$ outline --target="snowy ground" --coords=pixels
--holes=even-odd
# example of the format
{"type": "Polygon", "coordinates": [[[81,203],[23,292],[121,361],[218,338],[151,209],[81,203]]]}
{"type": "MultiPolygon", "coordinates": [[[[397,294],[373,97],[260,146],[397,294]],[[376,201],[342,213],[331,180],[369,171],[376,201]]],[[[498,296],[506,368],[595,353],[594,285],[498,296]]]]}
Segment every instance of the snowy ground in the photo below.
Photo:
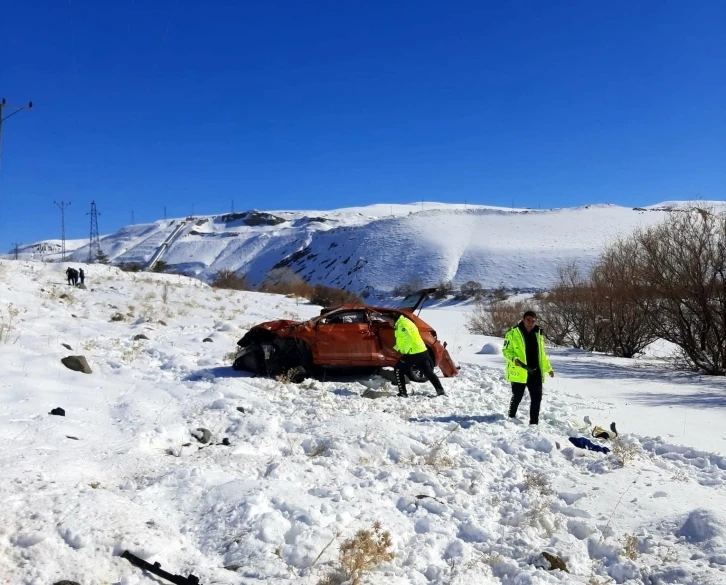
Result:
{"type": "Polygon", "coordinates": [[[501,340],[466,333],[466,307],[443,306],[422,312],[462,365],[459,377],[443,381],[449,396],[429,401],[430,386],[417,384],[415,396],[405,401],[385,394],[392,389],[383,381],[307,381],[299,386],[232,372],[228,355],[247,326],[268,318],[313,316],[319,308],[279,296],[213,290],[200,282],[172,275],[124,273],[109,267],[91,266],[87,291],[65,285],[64,264],[0,261],[0,462],[3,472],[0,482],[0,584],[48,585],[67,578],[83,585],[133,585],[163,583],[119,557],[127,549],[175,574],[199,576],[201,584],[317,583],[337,567],[339,545],[376,522],[391,533],[394,558],[362,576],[362,584],[496,584],[603,583],[716,585],[726,583],[726,380],[676,374],[654,359],[622,360],[561,349],[550,351],[557,376],[546,383],[542,423],[535,429],[503,418],[510,392],[502,377],[501,340]],[[587,416],[605,428],[615,419],[623,441],[610,456],[577,449],[568,443],[569,421],[587,416]],[[66,369],[59,360],[68,355],[85,355],[94,373],[86,375],[66,369]],[[542,551],[560,555],[571,572],[547,570],[542,551]],[[203,447],[190,433],[201,426],[212,431],[212,443],[203,447]],[[361,396],[370,386],[384,396],[374,399],[361,396]],[[65,418],[48,414],[55,406],[65,409],[65,418]]]}

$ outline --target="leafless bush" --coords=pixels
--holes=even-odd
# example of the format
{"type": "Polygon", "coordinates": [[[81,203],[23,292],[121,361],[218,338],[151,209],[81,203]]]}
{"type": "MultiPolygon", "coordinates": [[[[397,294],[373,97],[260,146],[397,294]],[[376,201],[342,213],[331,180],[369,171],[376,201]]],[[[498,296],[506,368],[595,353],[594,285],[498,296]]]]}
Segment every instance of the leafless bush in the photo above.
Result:
{"type": "Polygon", "coordinates": [[[710,375],[726,375],[726,211],[718,214],[708,210],[693,208],[685,212],[672,214],[663,224],[639,231],[632,238],[638,250],[638,264],[644,289],[639,307],[648,314],[650,325],[657,336],[677,345],[688,359],[693,369],[710,375]]]}
{"type": "Polygon", "coordinates": [[[126,272],[140,272],[143,268],[141,264],[137,262],[126,262],[122,263],[118,263],[117,267],[126,272]]]}
{"type": "Polygon", "coordinates": [[[650,322],[649,311],[643,309],[643,304],[648,303],[649,295],[643,293],[645,288],[637,260],[638,252],[636,243],[632,240],[619,240],[605,250],[591,271],[591,288],[593,295],[593,308],[600,309],[596,319],[598,345],[597,349],[622,357],[630,358],[641,352],[648,345],[657,339],[650,322]]]}
{"type": "Polygon", "coordinates": [[[517,324],[526,310],[531,309],[531,304],[524,301],[519,301],[511,303],[497,300],[488,300],[480,299],[475,304],[469,320],[468,327],[469,331],[473,333],[503,337],[509,329],[517,324]]]}
{"type": "Polygon", "coordinates": [[[17,325],[17,318],[21,311],[15,307],[10,303],[6,308],[5,313],[0,316],[0,343],[7,343],[17,325]]]}
{"type": "Polygon", "coordinates": [[[559,266],[556,285],[541,299],[538,315],[541,327],[547,331],[548,339],[558,345],[567,345],[592,351],[598,347],[600,331],[598,327],[599,304],[594,294],[590,281],[574,262],[559,266]]]}
{"type": "Polygon", "coordinates": [[[503,284],[499,284],[501,285],[495,289],[491,292],[491,296],[492,300],[497,301],[505,301],[509,298],[509,294],[503,284]]]}
{"type": "Polygon", "coordinates": [[[158,273],[162,273],[167,272],[168,264],[168,263],[162,260],[157,260],[159,261],[155,262],[152,268],[152,271],[158,273]]]}
{"type": "Polygon", "coordinates": [[[319,585],[338,585],[344,582],[348,582],[352,585],[359,585],[365,573],[370,572],[382,563],[391,561],[396,556],[391,550],[392,544],[390,532],[383,530],[380,522],[375,522],[371,530],[361,530],[352,538],[348,539],[341,544],[339,556],[340,570],[327,576],[319,582],[319,585]]]}
{"type": "Polygon", "coordinates": [[[432,295],[436,299],[444,299],[453,292],[453,283],[451,280],[443,281],[443,280],[436,285],[436,289],[432,295]]]}
{"type": "Polygon", "coordinates": [[[327,308],[350,303],[362,303],[362,299],[355,294],[341,289],[319,285],[314,285],[312,294],[309,298],[312,303],[327,308]]]}
{"type": "Polygon", "coordinates": [[[396,297],[401,296],[407,296],[423,288],[423,282],[421,278],[417,276],[414,276],[405,283],[398,285],[392,289],[392,296],[396,297]]]}
{"type": "Polygon", "coordinates": [[[622,555],[627,558],[631,560],[636,560],[639,556],[639,547],[638,549],[639,540],[638,536],[634,534],[626,534],[624,538],[623,544],[622,555]]]}
{"type": "Polygon", "coordinates": [[[308,283],[294,271],[288,267],[270,269],[258,290],[262,292],[287,295],[292,294],[302,298],[310,299],[313,293],[313,286],[308,283]]]}
{"type": "Polygon", "coordinates": [[[633,357],[656,339],[661,338],[678,346],[688,368],[711,375],[726,375],[726,212],[717,214],[709,210],[693,208],[671,214],[662,224],[639,230],[630,237],[618,240],[606,249],[586,276],[573,264],[560,267],[556,286],[541,299],[540,320],[552,341],[585,349],[602,351],[625,357],[633,357]]]}
{"type": "Polygon", "coordinates": [[[238,275],[234,270],[220,270],[215,275],[211,282],[211,286],[215,288],[246,291],[252,290],[245,275],[238,275]]]}
{"type": "Polygon", "coordinates": [[[483,288],[480,282],[472,281],[468,281],[461,285],[459,295],[458,293],[457,298],[464,299],[468,299],[472,298],[477,299],[481,298],[483,292],[483,288]]]}

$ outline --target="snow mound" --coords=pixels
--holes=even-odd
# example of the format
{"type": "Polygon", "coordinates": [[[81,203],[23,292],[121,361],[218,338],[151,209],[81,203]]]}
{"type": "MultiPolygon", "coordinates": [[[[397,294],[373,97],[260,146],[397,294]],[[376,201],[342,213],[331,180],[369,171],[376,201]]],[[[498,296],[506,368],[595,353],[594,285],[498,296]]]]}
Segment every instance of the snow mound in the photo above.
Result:
{"type": "Polygon", "coordinates": [[[489,342],[484,344],[478,354],[497,355],[501,352],[502,348],[502,344],[494,342],[489,342]]]}
{"type": "Polygon", "coordinates": [[[726,534],[726,518],[716,514],[711,510],[703,509],[696,509],[691,512],[685,522],[678,531],[676,535],[686,538],[689,542],[696,543],[702,543],[707,541],[711,541],[717,538],[722,539],[726,534]]]}

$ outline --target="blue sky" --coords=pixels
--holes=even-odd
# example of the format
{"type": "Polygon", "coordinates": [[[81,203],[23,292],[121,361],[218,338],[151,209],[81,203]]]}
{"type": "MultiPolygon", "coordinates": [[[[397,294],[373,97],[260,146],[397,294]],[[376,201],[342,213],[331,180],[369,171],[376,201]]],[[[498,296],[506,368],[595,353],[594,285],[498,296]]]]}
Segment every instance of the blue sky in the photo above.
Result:
{"type": "Polygon", "coordinates": [[[547,208],[596,203],[647,205],[666,200],[726,198],[726,4],[722,0],[610,2],[542,1],[403,2],[176,0],[38,0],[4,4],[0,16],[0,94],[13,104],[33,100],[35,107],[4,122],[0,181],[0,252],[13,243],[60,237],[60,213],[53,200],[71,201],[66,220],[67,238],[88,237],[90,200],[97,202],[102,235],[134,221],[141,223],[178,216],[246,209],[327,209],[371,203],[436,201],[547,208]]]}

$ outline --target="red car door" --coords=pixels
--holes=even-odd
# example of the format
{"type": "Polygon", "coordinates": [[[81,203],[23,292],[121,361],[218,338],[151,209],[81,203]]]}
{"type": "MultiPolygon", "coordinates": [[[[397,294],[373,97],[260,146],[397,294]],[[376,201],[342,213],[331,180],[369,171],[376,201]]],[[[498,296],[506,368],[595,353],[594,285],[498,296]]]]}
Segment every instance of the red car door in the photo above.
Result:
{"type": "Polygon", "coordinates": [[[377,337],[371,329],[366,310],[362,309],[345,309],[338,311],[333,311],[320,318],[315,325],[316,332],[313,353],[316,365],[329,366],[366,366],[371,365],[378,361],[380,353],[377,337]]]}

